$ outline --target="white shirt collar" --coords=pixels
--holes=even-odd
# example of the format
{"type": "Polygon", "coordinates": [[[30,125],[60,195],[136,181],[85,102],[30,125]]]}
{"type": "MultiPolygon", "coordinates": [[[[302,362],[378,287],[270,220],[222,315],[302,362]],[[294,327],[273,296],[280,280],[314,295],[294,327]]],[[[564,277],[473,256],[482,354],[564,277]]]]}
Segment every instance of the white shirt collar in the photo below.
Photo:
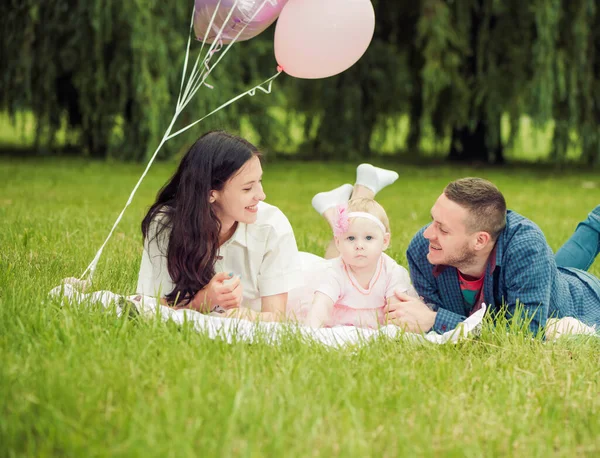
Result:
{"type": "Polygon", "coordinates": [[[244,247],[247,247],[247,223],[238,222],[236,229],[233,235],[219,248],[222,249],[234,242],[244,247]]]}

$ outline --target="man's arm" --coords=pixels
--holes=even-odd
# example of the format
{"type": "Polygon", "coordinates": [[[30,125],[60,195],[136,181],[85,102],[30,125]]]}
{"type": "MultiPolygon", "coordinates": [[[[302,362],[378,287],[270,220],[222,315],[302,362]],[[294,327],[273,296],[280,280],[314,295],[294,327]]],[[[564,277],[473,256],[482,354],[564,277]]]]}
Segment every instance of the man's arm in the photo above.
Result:
{"type": "Polygon", "coordinates": [[[547,320],[552,288],[557,276],[556,262],[553,254],[540,230],[531,228],[521,236],[515,236],[507,250],[504,262],[504,268],[505,290],[500,292],[507,308],[507,318],[513,318],[517,311],[517,302],[521,308],[522,318],[529,321],[529,330],[535,334],[545,325],[547,320]]]}

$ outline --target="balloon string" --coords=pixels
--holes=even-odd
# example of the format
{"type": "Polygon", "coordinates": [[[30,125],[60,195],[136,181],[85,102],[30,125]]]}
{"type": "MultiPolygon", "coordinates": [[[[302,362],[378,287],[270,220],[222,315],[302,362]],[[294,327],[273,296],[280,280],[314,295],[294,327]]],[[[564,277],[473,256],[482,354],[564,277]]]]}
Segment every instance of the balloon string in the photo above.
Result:
{"type": "Polygon", "coordinates": [[[191,41],[191,37],[192,33],[195,14],[195,4],[192,12],[189,29],[188,36],[188,40],[187,44],[183,70],[182,75],[182,79],[181,81],[178,102],[179,104],[179,97],[180,99],[187,71],[187,66],[189,58],[189,53],[191,41]]]}
{"type": "MultiPolygon", "coordinates": [[[[182,109],[186,105],[181,106],[181,88],[185,79],[189,57],[190,40],[192,35],[194,19],[195,19],[195,4],[194,6],[191,17],[189,33],[188,34],[188,42],[184,64],[184,68],[182,76],[182,83],[181,85],[177,103],[177,109],[182,109]]],[[[193,80],[198,68],[198,64],[206,42],[203,39],[202,44],[186,86],[184,94],[185,99],[190,87],[190,82],[193,80]]],[[[204,35],[206,36],[212,28],[216,15],[222,0],[218,0],[204,35]]],[[[224,22],[217,35],[218,37],[222,32],[225,24],[224,22]]],[[[239,0],[236,0],[232,8],[236,6],[239,0]]],[[[212,49],[212,45],[207,54],[212,49]]]]}
{"type": "MultiPolygon", "coordinates": [[[[212,51],[219,43],[225,26],[230,19],[234,9],[240,0],[235,0],[235,1],[231,8],[222,25],[219,29],[213,42],[210,46],[200,66],[198,65],[205,45],[205,40],[202,41],[201,48],[187,83],[182,100],[181,93],[177,104],[177,108],[180,112],[187,105],[197,90],[190,95],[190,91],[194,88],[198,80],[203,76],[204,70],[204,62],[212,56],[212,51]],[[203,69],[199,72],[197,69],[203,69]]],[[[212,29],[215,18],[222,0],[218,0],[204,35],[206,37],[212,29]]],[[[195,13],[192,14],[192,24],[194,17],[195,13]]],[[[198,85],[202,86],[203,82],[198,85]]]]}
{"type": "MultiPolygon", "coordinates": [[[[247,24],[241,29],[215,63],[205,71],[204,62],[216,53],[211,51],[222,43],[221,38],[224,28],[239,0],[236,0],[230,12],[216,36],[216,41],[212,43],[200,67],[198,65],[205,43],[203,42],[198,56],[189,77],[182,98],[182,90],[187,71],[187,66],[189,58],[195,8],[193,9],[182,77],[175,113],[158,146],[148,162],[144,171],[132,191],[124,207],[117,218],[104,242],[80,278],[82,280],[88,275],[90,281],[93,277],[98,263],[104,249],[133,199],[138,189],[162,147],[168,140],[183,132],[230,104],[246,95],[254,96],[257,90],[270,94],[272,87],[272,82],[281,72],[278,68],[278,73],[257,86],[227,102],[217,109],[197,121],[174,134],[170,135],[172,129],[179,115],[196,93],[200,87],[205,84],[205,80],[246,28],[247,24]],[[267,89],[261,86],[268,83],[267,89]],[[198,68],[204,68],[199,73],[198,68]]],[[[220,1],[219,0],[209,23],[207,33],[212,27],[220,1]]],[[[269,0],[265,0],[252,17],[251,22],[258,13],[269,0]]]]}
{"type": "Polygon", "coordinates": [[[83,273],[80,278],[82,281],[89,272],[89,279],[91,280],[103,251],[106,245],[111,238],[115,230],[122,218],[126,210],[131,203],[136,192],[145,177],[146,176],[158,153],[168,138],[168,136],[177,118],[175,114],[161,141],[147,165],[143,173],[131,193],[124,207],[115,222],[107,237],[90,264],[83,273]]]}
{"type": "MultiPolygon", "coordinates": [[[[195,10],[194,6],[191,17],[186,53],[182,75],[182,82],[174,115],[162,139],[148,163],[143,173],[131,193],[123,209],[117,218],[104,242],[96,254],[91,262],[80,277],[83,281],[87,273],[91,281],[92,279],[103,251],[108,242],[111,238],[138,189],[149,170],[160,150],[166,141],[178,117],[181,112],[189,102],[186,97],[191,87],[190,83],[194,79],[194,75],[197,71],[198,63],[204,47],[204,42],[203,42],[194,66],[191,72],[182,98],[181,92],[187,71],[187,64],[189,60],[189,55],[195,10]]],[[[217,6],[214,11],[207,29],[211,29],[221,0],[218,0],[217,6]]],[[[225,21],[217,35],[219,38],[226,23],[225,21]]],[[[239,0],[235,0],[232,10],[237,4],[239,0]]],[[[214,48],[215,44],[213,43],[208,52],[214,48]]],[[[227,20],[229,19],[231,12],[227,20]]]]}
{"type": "MultiPolygon", "coordinates": [[[[249,23],[251,23],[262,9],[270,0],[263,0],[260,7],[256,10],[248,22],[238,32],[233,39],[219,56],[216,62],[205,72],[204,68],[198,77],[199,80],[202,75],[202,79],[196,83],[187,96],[183,101],[183,107],[185,107],[194,96],[200,87],[202,87],[208,77],[228,52],[243,32],[249,23]]],[[[225,21],[224,24],[229,20],[233,11],[239,0],[236,1],[225,21]]],[[[222,35],[223,27],[219,31],[215,40],[220,39],[222,35]]],[[[217,45],[216,41],[212,43],[209,53],[217,45]]]]}
{"type": "MultiPolygon", "coordinates": [[[[208,53],[208,56],[206,60],[205,58],[204,65],[206,70],[209,71],[210,69],[210,65],[209,67],[210,60],[214,54],[218,52],[222,49],[223,45],[222,40],[223,39],[219,38],[219,44],[212,50],[208,53]]],[[[211,89],[214,89],[214,86],[211,85],[205,82],[204,81],[204,85],[211,89]]]]}
{"type": "Polygon", "coordinates": [[[247,95],[251,96],[255,96],[257,89],[269,95],[272,91],[272,84],[275,79],[282,73],[279,71],[269,78],[258,85],[247,91],[231,99],[223,104],[219,107],[203,117],[183,128],[167,137],[167,141],[184,132],[224,108],[247,95]],[[262,87],[267,83],[267,87],[262,87]]]}

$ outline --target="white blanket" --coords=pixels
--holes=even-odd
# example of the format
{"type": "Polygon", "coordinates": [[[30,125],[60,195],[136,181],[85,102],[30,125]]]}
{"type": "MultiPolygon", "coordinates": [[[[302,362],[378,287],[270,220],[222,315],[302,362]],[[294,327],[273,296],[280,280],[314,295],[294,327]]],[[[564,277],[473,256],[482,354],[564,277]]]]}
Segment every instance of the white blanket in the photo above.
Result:
{"type": "Polygon", "coordinates": [[[478,330],[486,310],[485,306],[469,317],[456,329],[440,335],[434,332],[424,334],[413,334],[404,332],[394,325],[388,325],[376,330],[345,326],[317,329],[290,323],[255,323],[240,319],[208,316],[195,311],[182,309],[177,310],[158,304],[155,298],[144,296],[121,296],[108,291],[102,291],[86,294],[80,292],[70,284],[64,284],[53,289],[49,295],[56,297],[62,297],[77,303],[99,303],[106,307],[115,306],[118,316],[125,311],[127,302],[143,316],[150,317],[159,317],[165,321],[170,320],[178,324],[191,323],[196,331],[205,333],[212,339],[222,339],[230,343],[234,341],[254,342],[259,341],[277,344],[287,333],[297,332],[305,338],[330,347],[340,347],[348,345],[359,345],[382,336],[391,339],[404,339],[438,344],[455,343],[478,330]]]}

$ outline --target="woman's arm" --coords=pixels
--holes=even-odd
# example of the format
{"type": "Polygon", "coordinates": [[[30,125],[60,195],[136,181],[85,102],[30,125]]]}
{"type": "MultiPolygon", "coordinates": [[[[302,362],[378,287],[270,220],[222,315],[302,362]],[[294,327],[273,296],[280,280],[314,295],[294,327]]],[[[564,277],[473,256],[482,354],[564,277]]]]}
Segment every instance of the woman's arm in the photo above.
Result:
{"type": "Polygon", "coordinates": [[[245,319],[250,321],[271,322],[285,321],[285,316],[288,293],[279,294],[261,297],[261,312],[257,312],[253,310],[245,308],[240,308],[229,310],[225,316],[245,319]]]}
{"type": "Polygon", "coordinates": [[[285,319],[286,307],[288,299],[288,293],[282,293],[270,296],[265,296],[261,298],[261,312],[259,316],[259,321],[284,321],[285,319]]]}
{"type": "Polygon", "coordinates": [[[150,225],[148,232],[144,240],[144,245],[136,289],[136,293],[153,297],[162,296],[171,292],[175,287],[169,274],[168,269],[168,263],[166,255],[169,239],[169,230],[165,229],[157,234],[157,229],[162,222],[162,219],[159,221],[155,218],[150,225]]]}
{"type": "Polygon", "coordinates": [[[188,309],[200,312],[201,313],[206,314],[210,313],[211,309],[209,303],[206,299],[207,291],[207,286],[197,292],[193,299],[188,301],[178,301],[172,304],[168,302],[167,297],[162,297],[160,300],[161,304],[178,310],[181,309],[188,309]]]}
{"type": "MultiPolygon", "coordinates": [[[[218,305],[225,309],[240,308],[243,297],[243,288],[239,276],[232,279],[231,275],[224,272],[218,272],[207,285],[196,293],[192,300],[186,301],[181,300],[179,304],[173,304],[173,307],[179,309],[181,308],[194,310],[203,313],[210,313],[214,307],[218,305]]],[[[160,300],[163,305],[169,305],[164,297],[160,300]]]]}

